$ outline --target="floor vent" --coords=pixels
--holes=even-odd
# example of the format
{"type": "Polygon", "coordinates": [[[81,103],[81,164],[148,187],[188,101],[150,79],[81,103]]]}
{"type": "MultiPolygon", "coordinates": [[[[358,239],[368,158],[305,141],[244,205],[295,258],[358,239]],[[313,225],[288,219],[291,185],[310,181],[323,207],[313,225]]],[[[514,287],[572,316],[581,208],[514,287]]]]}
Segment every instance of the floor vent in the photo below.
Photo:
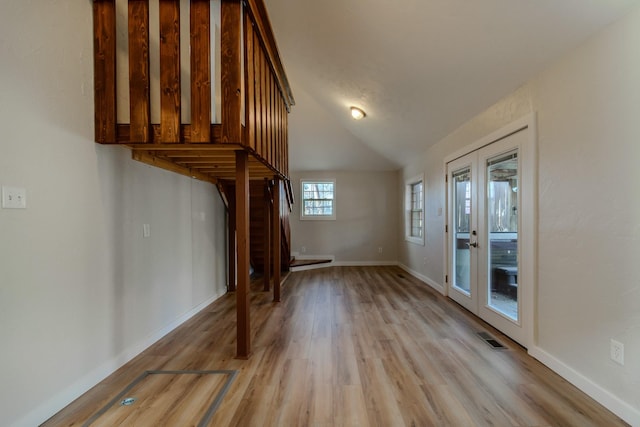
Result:
{"type": "Polygon", "coordinates": [[[506,347],[496,340],[493,336],[486,332],[478,332],[477,335],[484,341],[494,349],[507,349],[506,347]]]}

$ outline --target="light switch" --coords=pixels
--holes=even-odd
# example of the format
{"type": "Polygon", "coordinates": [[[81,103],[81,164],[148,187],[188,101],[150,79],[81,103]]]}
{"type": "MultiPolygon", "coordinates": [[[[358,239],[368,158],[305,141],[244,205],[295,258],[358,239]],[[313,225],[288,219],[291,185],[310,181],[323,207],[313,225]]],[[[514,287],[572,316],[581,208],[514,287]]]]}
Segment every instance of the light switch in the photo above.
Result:
{"type": "Polygon", "coordinates": [[[143,237],[145,238],[150,237],[150,224],[143,224],[143,237]]]}
{"type": "Polygon", "coordinates": [[[23,188],[10,187],[6,186],[2,186],[2,208],[7,209],[26,209],[26,190],[23,188]]]}

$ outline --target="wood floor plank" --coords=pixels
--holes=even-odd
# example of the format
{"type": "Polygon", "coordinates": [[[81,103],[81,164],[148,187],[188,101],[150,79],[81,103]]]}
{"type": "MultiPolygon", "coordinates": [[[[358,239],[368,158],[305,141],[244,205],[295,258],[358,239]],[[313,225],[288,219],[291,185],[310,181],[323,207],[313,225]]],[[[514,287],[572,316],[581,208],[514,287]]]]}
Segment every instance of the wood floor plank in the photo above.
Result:
{"type": "Polygon", "coordinates": [[[368,417],[366,409],[366,405],[362,388],[358,385],[341,385],[336,388],[336,399],[334,400],[335,416],[333,422],[335,426],[353,427],[354,426],[369,426],[368,417]]]}
{"type": "MultiPolygon", "coordinates": [[[[321,269],[292,273],[286,279],[281,303],[273,303],[271,294],[263,291],[260,277],[251,283],[251,306],[253,355],[249,360],[235,359],[235,294],[225,295],[155,344],[46,422],[45,426],[80,426],[146,370],[237,370],[238,374],[211,420],[211,426],[573,426],[622,426],[626,424],[567,382],[532,358],[518,345],[397,267],[329,267],[321,269]],[[477,331],[488,331],[508,348],[501,351],[493,350],[476,336],[477,331]]],[[[143,398],[127,417],[99,420],[102,425],[185,425],[197,424],[196,414],[210,399],[212,386],[201,388],[192,381],[154,378],[164,393],[140,394],[143,398]],[[143,415],[143,408],[152,408],[154,415],[143,415]]]]}
{"type": "Polygon", "coordinates": [[[438,420],[437,425],[441,426],[462,427],[469,427],[476,426],[477,423],[465,407],[455,396],[450,390],[448,386],[430,386],[422,385],[421,387],[431,408],[436,415],[438,420]]]}
{"type": "MultiPolygon", "coordinates": [[[[253,427],[260,427],[264,425],[276,425],[276,419],[274,418],[277,413],[274,409],[275,404],[273,400],[277,386],[262,385],[253,382],[247,390],[246,395],[239,405],[233,420],[229,425],[239,425],[253,427]]],[[[211,425],[225,425],[218,420],[214,420],[219,423],[211,425]]]]}
{"type": "Polygon", "coordinates": [[[391,385],[392,381],[387,374],[382,363],[381,359],[373,358],[359,359],[359,368],[362,380],[363,391],[370,425],[375,426],[387,426],[397,424],[402,418],[402,412],[391,385]]]}

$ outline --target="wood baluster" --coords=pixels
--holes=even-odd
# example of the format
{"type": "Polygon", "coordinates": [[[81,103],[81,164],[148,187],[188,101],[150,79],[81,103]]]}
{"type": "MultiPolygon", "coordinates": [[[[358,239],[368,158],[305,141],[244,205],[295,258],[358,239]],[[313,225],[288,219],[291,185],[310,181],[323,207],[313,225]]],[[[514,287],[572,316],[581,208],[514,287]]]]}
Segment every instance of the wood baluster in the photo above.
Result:
{"type": "Polygon", "coordinates": [[[249,232],[250,226],[249,221],[250,193],[248,155],[246,151],[238,150],[236,154],[236,220],[237,252],[237,288],[236,292],[237,328],[237,359],[247,359],[251,353],[250,332],[250,317],[249,290],[250,279],[249,275],[250,263],[249,232]]]}
{"type": "Polygon", "coordinates": [[[190,7],[190,42],[191,50],[190,54],[191,72],[191,142],[211,142],[210,132],[211,126],[211,104],[210,39],[210,2],[206,0],[191,0],[190,7]]]}
{"type": "Polygon", "coordinates": [[[160,33],[160,131],[160,143],[181,142],[180,133],[181,115],[181,89],[180,66],[180,13],[179,0],[160,0],[159,7],[160,33]]]}
{"type": "Polygon", "coordinates": [[[94,30],[94,67],[95,139],[97,143],[116,143],[116,33],[115,10],[115,0],[94,0],[93,4],[94,30]]]}
{"type": "Polygon", "coordinates": [[[129,74],[130,108],[130,142],[143,143],[149,142],[150,132],[150,87],[149,54],[149,5],[148,0],[129,0],[128,10],[129,74]]]}

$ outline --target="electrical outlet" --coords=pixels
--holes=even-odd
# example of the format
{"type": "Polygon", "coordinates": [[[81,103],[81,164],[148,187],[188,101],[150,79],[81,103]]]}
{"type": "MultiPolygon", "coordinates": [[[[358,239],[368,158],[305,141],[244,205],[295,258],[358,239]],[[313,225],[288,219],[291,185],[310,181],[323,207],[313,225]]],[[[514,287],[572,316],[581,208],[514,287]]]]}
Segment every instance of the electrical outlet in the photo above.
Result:
{"type": "Polygon", "coordinates": [[[306,253],[306,247],[304,246],[301,247],[301,252],[304,253],[306,253]]]}
{"type": "Polygon", "coordinates": [[[378,249],[378,253],[382,254],[383,252],[383,247],[379,247],[378,249]]]}
{"type": "Polygon", "coordinates": [[[610,358],[615,362],[621,365],[624,365],[624,344],[612,339],[611,338],[610,345],[610,358]]]}
{"type": "Polygon", "coordinates": [[[7,209],[26,209],[26,190],[23,188],[10,187],[6,186],[2,186],[2,208],[7,209]]]}

